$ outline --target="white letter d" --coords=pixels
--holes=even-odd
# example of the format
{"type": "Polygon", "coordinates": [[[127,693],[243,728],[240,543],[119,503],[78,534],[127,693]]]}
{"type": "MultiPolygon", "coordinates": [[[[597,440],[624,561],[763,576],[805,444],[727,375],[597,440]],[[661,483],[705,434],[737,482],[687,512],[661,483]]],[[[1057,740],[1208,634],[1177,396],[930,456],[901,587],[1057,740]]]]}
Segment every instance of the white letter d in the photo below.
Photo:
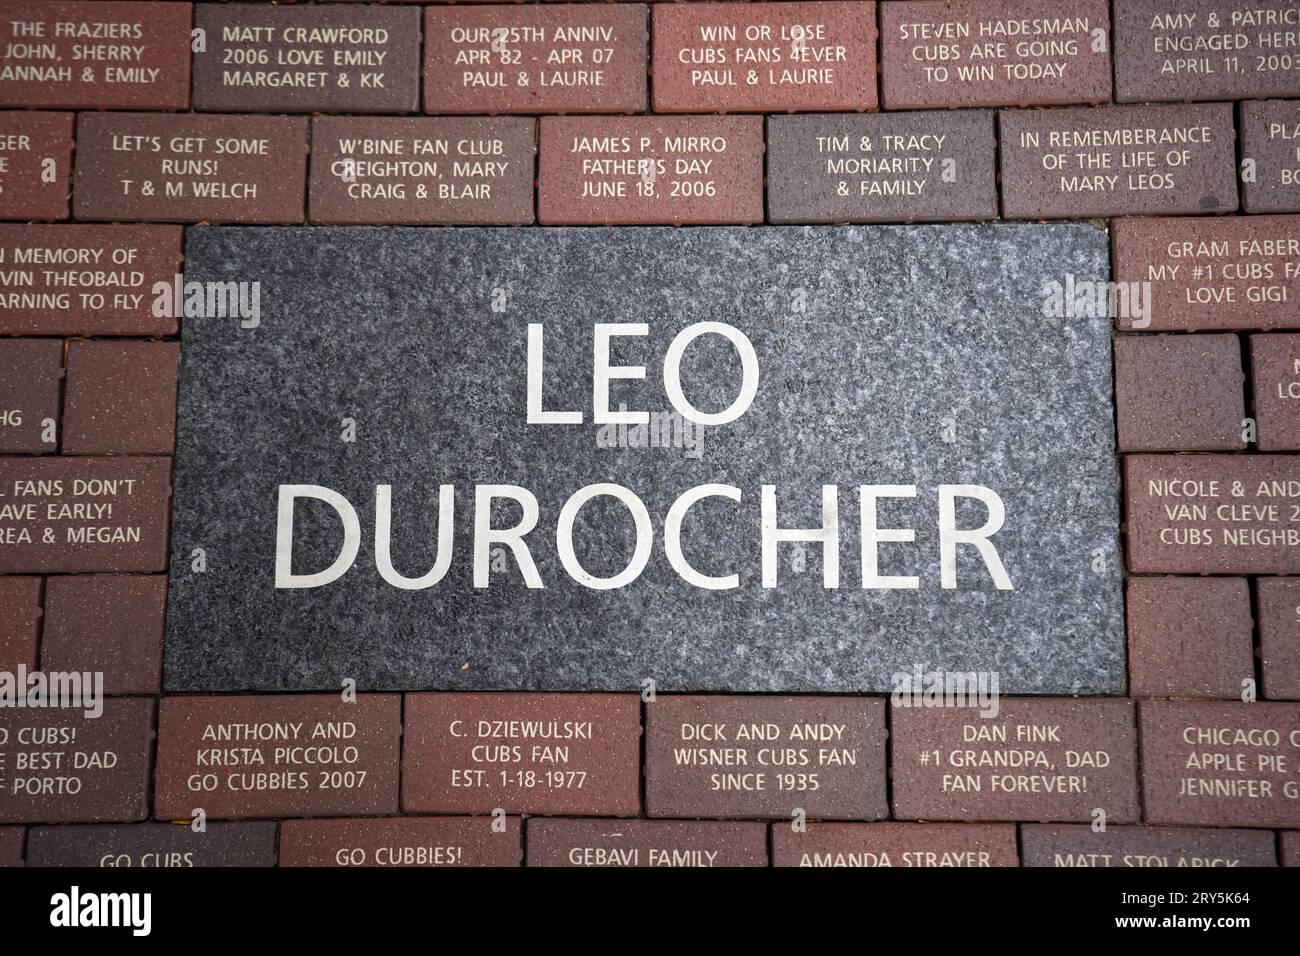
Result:
{"type": "Polygon", "coordinates": [[[276,589],[309,588],[317,587],[333,582],[349,569],[357,556],[361,537],[359,520],[356,511],[344,497],[331,489],[316,485],[280,485],[278,495],[275,570],[275,585],[276,589]],[[344,539],[340,552],[332,564],[324,570],[313,574],[297,575],[292,573],[292,558],[295,499],[308,497],[318,499],[333,507],[343,521],[344,539]]]}

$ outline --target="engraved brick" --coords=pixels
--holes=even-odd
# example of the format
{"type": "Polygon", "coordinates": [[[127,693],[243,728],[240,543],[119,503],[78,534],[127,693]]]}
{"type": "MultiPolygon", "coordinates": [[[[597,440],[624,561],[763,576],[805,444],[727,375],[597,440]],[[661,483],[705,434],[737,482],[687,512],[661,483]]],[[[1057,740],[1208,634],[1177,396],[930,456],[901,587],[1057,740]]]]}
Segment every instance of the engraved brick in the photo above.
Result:
{"type": "Polygon", "coordinates": [[[153,733],[153,700],[143,698],[110,698],[102,701],[102,715],[87,718],[83,709],[0,709],[0,823],[126,822],[145,819],[153,733]]]}
{"type": "Polygon", "coordinates": [[[1124,336],[1114,342],[1117,434],[1119,451],[1226,451],[1243,449],[1242,422],[1245,416],[1244,387],[1240,345],[1235,334],[1205,335],[1124,336]]]}
{"type": "Polygon", "coordinates": [[[185,109],[189,106],[191,5],[187,2],[98,2],[94,0],[5,0],[0,6],[0,48],[10,52],[0,71],[0,106],[31,108],[154,109],[185,109]]]}
{"type": "Polygon", "coordinates": [[[0,573],[59,572],[155,572],[164,570],[166,565],[171,460],[167,458],[9,458],[0,458],[0,509],[8,508],[0,524],[0,573]]]}
{"type": "Polygon", "coordinates": [[[1237,210],[1234,113],[1231,104],[1184,105],[1014,111],[1002,110],[999,115],[1004,216],[1009,219],[1081,218],[1138,215],[1204,214],[1237,210]]]}
{"type": "Polygon", "coordinates": [[[1115,280],[1121,283],[1150,282],[1150,313],[1143,316],[1121,313],[1117,320],[1119,329],[1145,331],[1300,327],[1300,312],[1292,304],[1300,295],[1300,216],[1264,216],[1179,219],[1120,219],[1111,224],[1112,254],[1115,280]]]}
{"type": "Polygon", "coordinates": [[[549,4],[524,6],[428,7],[425,11],[424,76],[424,110],[428,113],[611,113],[644,111],[647,103],[647,7],[642,4],[549,4]]]}
{"type": "Polygon", "coordinates": [[[82,114],[78,117],[76,179],[74,207],[77,218],[92,220],[267,223],[299,223],[303,221],[307,157],[307,118],[277,116],[114,114],[82,114]]]}
{"type": "Polygon", "coordinates": [[[886,732],[883,700],[839,697],[715,696],[661,696],[647,707],[646,744],[646,807],[648,816],[786,818],[800,808],[812,819],[879,819],[888,815],[885,779],[886,732]]]}
{"type": "MultiPolygon", "coordinates": [[[[1241,103],[1241,154],[1244,162],[1253,162],[1252,177],[1243,179],[1243,208],[1250,213],[1300,212],[1300,101],[1271,100],[1241,103]]],[[[1296,35],[1300,45],[1300,30],[1296,35]]]]}
{"type": "Polygon", "coordinates": [[[1285,831],[1279,834],[1280,854],[1280,862],[1283,867],[1300,867],[1300,831],[1285,831]]]}
{"type": "Polygon", "coordinates": [[[1260,578],[1257,582],[1257,603],[1259,617],[1263,696],[1270,698],[1300,700],[1300,578],[1260,578]]]}
{"type": "Polygon", "coordinates": [[[876,109],[876,4],[867,0],[840,2],[726,3],[654,4],[653,9],[653,102],[655,112],[749,112],[869,110],[876,109]]]}
{"type": "Polygon", "coordinates": [[[20,827],[0,827],[0,868],[22,867],[24,862],[24,829],[20,827]]]}
{"type": "Polygon", "coordinates": [[[1254,414],[1258,430],[1257,440],[1259,449],[1265,451],[1300,451],[1300,334],[1251,335],[1250,343],[1254,398],[1254,414]]]}
{"type": "Polygon", "coordinates": [[[156,694],[160,690],[166,577],[161,575],[52,576],[46,583],[44,628],[41,645],[42,667],[48,671],[103,672],[107,694],[156,694]]]}
{"type": "Polygon", "coordinates": [[[351,704],[331,695],[168,697],[160,703],[155,815],[160,819],[188,818],[195,808],[202,808],[210,818],[298,816],[341,816],[397,812],[401,727],[401,703],[398,694],[361,694],[351,704]]]}
{"type": "Polygon", "coordinates": [[[494,817],[411,817],[380,819],[308,820],[285,821],[282,825],[280,843],[280,866],[293,867],[518,867],[522,861],[521,827],[519,817],[507,817],[504,830],[494,830],[494,817]]]}
{"type": "Polygon", "coordinates": [[[1108,827],[1103,831],[1095,831],[1091,826],[1026,824],[1021,827],[1022,864],[1031,867],[1191,867],[1195,868],[1248,867],[1272,867],[1278,865],[1272,834],[1256,830],[1171,828],[1130,826],[1108,827]]]}
{"type": "Polygon", "coordinates": [[[1192,702],[1147,700],[1139,703],[1144,819],[1153,824],[1205,826],[1296,827],[1300,819],[1300,704],[1192,702]]]}
{"type": "Polygon", "coordinates": [[[57,220],[68,216],[71,182],[74,114],[70,113],[4,112],[0,114],[0,219],[27,220],[57,220]]]}
{"type": "Polygon", "coordinates": [[[527,866],[537,867],[762,867],[767,865],[767,826],[762,823],[704,821],[535,819],[527,823],[527,866]]]}
{"type": "Polygon", "coordinates": [[[1111,74],[1108,3],[1104,0],[1081,0],[1072,4],[1066,16],[1057,0],[922,0],[918,2],[888,2],[881,4],[881,64],[883,105],[889,109],[989,106],[1012,106],[1108,102],[1111,96],[1111,74]]]}
{"type": "Polygon", "coordinates": [[[778,116],[768,117],[768,220],[778,223],[892,222],[986,220],[998,217],[993,113],[971,110],[951,112],[778,116]]]}
{"type": "Polygon", "coordinates": [[[28,865],[46,867],[123,868],[268,867],[276,865],[276,824],[272,822],[227,823],[213,822],[202,832],[195,832],[186,824],[156,823],[47,827],[32,827],[28,837],[28,865]]]}
{"type": "Polygon", "coordinates": [[[1127,608],[1131,695],[1136,697],[1165,696],[1239,699],[1244,680],[1254,678],[1252,633],[1253,623],[1248,585],[1244,578],[1193,578],[1163,577],[1128,579],[1127,608]]]}
{"type": "Polygon", "coordinates": [[[894,816],[907,819],[942,820],[994,820],[1091,821],[1094,809],[1103,808],[1111,824],[1138,820],[1133,703],[1112,699],[1001,699],[998,715],[985,718],[975,709],[893,707],[891,715],[894,816]]]}
{"type": "Polygon", "coordinates": [[[755,116],[643,116],[639,117],[545,117],[541,119],[538,197],[538,222],[549,225],[654,224],[747,224],[763,222],[763,119],[755,116]]]}
{"type": "Polygon", "coordinates": [[[154,284],[171,281],[180,270],[182,230],[179,226],[151,225],[0,225],[0,335],[52,335],[65,334],[102,335],[170,335],[177,330],[176,318],[152,315],[154,284]]]}
{"type": "Polygon", "coordinates": [[[640,811],[640,700],[635,694],[562,694],[428,693],[406,695],[402,802],[405,812],[456,813],[489,813],[500,807],[510,813],[633,816],[640,811]]]}
{"type": "Polygon", "coordinates": [[[773,865],[779,867],[1011,867],[1018,866],[1015,826],[1011,825],[984,824],[848,823],[833,824],[811,823],[806,832],[797,833],[784,823],[772,826],[773,865]]]}
{"type": "Polygon", "coordinates": [[[69,344],[64,419],[63,451],[68,454],[169,454],[174,450],[179,342],[145,342],[79,341],[69,344]]]}
{"type": "Polygon", "coordinates": [[[32,670],[37,666],[37,651],[42,614],[41,599],[41,579],[37,577],[0,576],[0,671],[13,671],[21,664],[32,670]]]}
{"type": "Polygon", "coordinates": [[[1272,455],[1238,456],[1158,456],[1134,455],[1125,460],[1129,568],[1136,573],[1175,573],[1256,574],[1300,572],[1300,530],[1291,513],[1300,497],[1300,478],[1294,458],[1272,455]]]}
{"type": "Polygon", "coordinates": [[[536,121],[530,118],[498,117],[428,117],[420,118],[322,117],[313,119],[310,198],[310,220],[317,224],[531,224],[534,219],[536,121]]]}
{"type": "Polygon", "coordinates": [[[1114,0],[1114,32],[1116,99],[1121,102],[1138,102],[1259,98],[1300,94],[1300,73],[1294,69],[1294,52],[1300,45],[1300,22],[1293,0],[1259,0],[1246,3],[1235,0],[1114,0]]]}
{"type": "Polygon", "coordinates": [[[207,50],[194,52],[193,103],[197,110],[235,112],[343,112],[374,113],[413,112],[419,107],[420,21],[418,10],[348,4],[327,8],[201,3],[195,7],[195,25],[208,35],[207,50]]]}
{"type": "Polygon", "coordinates": [[[0,341],[0,368],[5,369],[0,381],[0,452],[38,454],[57,450],[57,427],[51,428],[49,423],[58,424],[60,387],[63,376],[63,341],[55,339],[0,341]]]}

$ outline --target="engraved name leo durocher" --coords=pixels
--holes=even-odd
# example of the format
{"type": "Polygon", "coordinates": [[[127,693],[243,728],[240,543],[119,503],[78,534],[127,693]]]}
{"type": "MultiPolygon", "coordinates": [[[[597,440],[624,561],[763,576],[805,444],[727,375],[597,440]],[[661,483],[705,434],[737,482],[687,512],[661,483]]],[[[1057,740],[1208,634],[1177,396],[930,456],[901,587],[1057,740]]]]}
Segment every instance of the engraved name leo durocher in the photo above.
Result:
{"type": "MultiPolygon", "coordinates": [[[[655,545],[654,522],[642,498],[631,488],[612,482],[597,482],[576,489],[559,510],[554,543],[561,566],[574,582],[594,590],[613,590],[631,585],[647,567],[655,545]],[[626,510],[634,528],[634,549],[628,564],[615,575],[595,575],[583,567],[574,546],[574,527],[586,503],[604,497],[616,500],[626,510]]],[[[683,327],[663,354],[662,390],[675,412],[701,428],[736,422],[748,411],[760,388],[761,371],[757,351],[743,330],[724,322],[702,321],[683,327]],[[731,403],[719,412],[705,412],[693,405],[682,386],[682,360],[690,345],[703,336],[720,336],[735,350],[743,374],[731,403]]],[[[740,588],[740,574],[705,575],[692,565],[682,549],[681,530],[693,505],[707,498],[727,499],[737,508],[751,508],[758,497],[762,588],[778,587],[778,544],[805,543],[820,548],[823,587],[840,588],[841,489],[835,484],[821,485],[821,526],[797,528],[781,526],[776,484],[761,484],[758,496],[722,481],[691,486],[673,501],[662,521],[664,554],[673,571],[689,585],[710,591],[740,588]]],[[[363,534],[357,506],[341,493],[321,484],[279,484],[276,521],[275,580],[277,589],[317,588],[338,580],[355,565],[363,534]],[[337,554],[328,566],[308,573],[294,573],[294,514],[299,499],[316,499],[335,511],[341,531],[337,554]]],[[[923,492],[936,498],[940,588],[958,589],[957,548],[971,547],[997,590],[1015,589],[993,540],[1007,519],[1002,495],[981,483],[940,484],[923,492]],[[977,527],[957,527],[958,500],[971,499],[983,507],[986,520],[977,527]]],[[[532,556],[530,534],[540,522],[539,500],[527,487],[511,484],[475,484],[471,522],[473,587],[488,588],[497,548],[509,549],[527,588],[546,587],[532,556]],[[513,527],[493,527],[494,501],[512,500],[523,514],[513,527]]],[[[455,549],[455,485],[439,485],[436,550],[431,569],[414,578],[397,570],[392,559],[393,490],[390,484],[377,484],[374,496],[374,565],[383,581],[406,591],[434,587],[447,575],[455,549]]],[[[861,484],[856,487],[862,589],[914,590],[922,585],[919,575],[881,575],[879,551],[881,544],[902,545],[915,541],[915,528],[880,527],[879,510],[883,499],[910,499],[922,494],[914,484],[861,484]]],[[[612,382],[647,377],[646,366],[611,365],[611,340],[649,335],[647,323],[595,323],[592,332],[592,425],[643,426],[650,422],[650,411],[609,407],[612,382]]],[[[545,323],[527,324],[527,425],[533,427],[580,425],[586,421],[583,410],[544,408],[545,323]]]]}

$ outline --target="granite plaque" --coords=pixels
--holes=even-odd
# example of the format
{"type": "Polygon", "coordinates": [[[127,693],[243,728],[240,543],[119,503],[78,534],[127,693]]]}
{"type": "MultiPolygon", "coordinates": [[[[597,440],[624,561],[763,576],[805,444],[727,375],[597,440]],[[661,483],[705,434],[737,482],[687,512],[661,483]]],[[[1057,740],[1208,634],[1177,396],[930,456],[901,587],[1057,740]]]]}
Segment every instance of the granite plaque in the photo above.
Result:
{"type": "Polygon", "coordinates": [[[916,667],[999,672],[1002,692],[1116,692],[1125,684],[1108,318],[1053,318],[1051,282],[1108,275],[1106,234],[1084,224],[1061,225],[727,229],[191,229],[186,280],[261,282],[259,320],[187,318],[183,330],[165,685],[174,690],[334,689],[350,677],[362,688],[634,690],[651,678],[662,691],[882,691],[916,667]]]}

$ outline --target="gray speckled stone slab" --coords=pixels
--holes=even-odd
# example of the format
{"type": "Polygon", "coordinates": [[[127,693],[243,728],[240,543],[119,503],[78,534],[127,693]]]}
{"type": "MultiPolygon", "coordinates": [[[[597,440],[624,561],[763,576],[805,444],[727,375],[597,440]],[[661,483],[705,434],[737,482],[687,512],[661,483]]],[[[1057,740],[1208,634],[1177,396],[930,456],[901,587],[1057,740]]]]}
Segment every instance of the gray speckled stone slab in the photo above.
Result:
{"type": "MultiPolygon", "coordinates": [[[[1107,235],[1085,224],[826,228],[414,229],[190,228],[186,279],[261,281],[261,325],[247,330],[231,319],[184,320],[165,683],[171,691],[336,689],[348,677],[371,689],[633,689],[652,677],[660,690],[886,691],[898,670],[998,671],[1003,693],[1122,692],[1125,675],[1108,319],[1044,319],[1044,282],[1109,276],[1107,235]],[[611,405],[666,413],[662,357],[677,332],[698,321],[729,322],[752,340],[761,373],[754,405],[734,423],[705,429],[699,457],[688,447],[612,447],[592,418],[593,323],[645,322],[649,335],[613,339],[611,365],[646,365],[646,379],[614,381],[611,405]],[[628,487],[646,504],[655,539],[646,570],[626,588],[593,591],[572,579],[557,554],[557,518],[567,498],[583,486],[607,481],[628,487]],[[345,575],[319,588],[276,589],[277,490],[281,483],[326,485],[349,500],[360,518],[360,552],[345,575]],[[517,484],[535,493],[541,517],[526,540],[545,588],[529,590],[508,551],[492,551],[490,586],[472,586],[474,485],[517,484]],[[991,538],[1014,589],[998,590],[975,547],[956,548],[957,588],[940,587],[939,485],[983,484],[1005,502],[1006,524],[991,538]],[[779,545],[777,587],[762,587],[760,507],[762,485],[776,484],[781,527],[820,526],[822,484],[839,487],[839,588],[824,588],[821,545],[779,545]],[[394,588],[375,570],[375,485],[392,485],[392,564],[414,578],[434,566],[439,484],[455,485],[454,547],[446,577],[423,591],[394,588]],[[919,576],[915,590],[862,589],[859,485],[916,484],[917,497],[881,499],[879,528],[915,528],[915,542],[880,544],[880,574],[919,576]],[[685,583],[665,557],[664,516],[682,491],[708,482],[735,485],[740,503],[714,496],[693,506],[681,527],[682,553],[703,575],[739,575],[739,588],[709,591],[685,583]],[[545,407],[584,412],[582,425],[526,424],[527,324],[545,325],[545,407]],[[194,548],[204,549],[206,572],[193,571],[194,548]],[[355,420],[355,442],[342,441],[346,418],[355,420]]],[[[616,575],[632,556],[632,522],[624,505],[600,497],[581,510],[574,531],[576,557],[591,575],[616,575]]],[[[704,335],[681,362],[684,395],[708,413],[729,405],[741,380],[738,355],[721,336],[704,335]]],[[[336,512],[311,499],[296,507],[292,571],[316,573],[334,561],[344,536],[336,512]]],[[[957,499],[956,527],[978,528],[988,515],[982,503],[957,499]]],[[[516,524],[520,508],[499,501],[491,516],[497,528],[516,524]]]]}

